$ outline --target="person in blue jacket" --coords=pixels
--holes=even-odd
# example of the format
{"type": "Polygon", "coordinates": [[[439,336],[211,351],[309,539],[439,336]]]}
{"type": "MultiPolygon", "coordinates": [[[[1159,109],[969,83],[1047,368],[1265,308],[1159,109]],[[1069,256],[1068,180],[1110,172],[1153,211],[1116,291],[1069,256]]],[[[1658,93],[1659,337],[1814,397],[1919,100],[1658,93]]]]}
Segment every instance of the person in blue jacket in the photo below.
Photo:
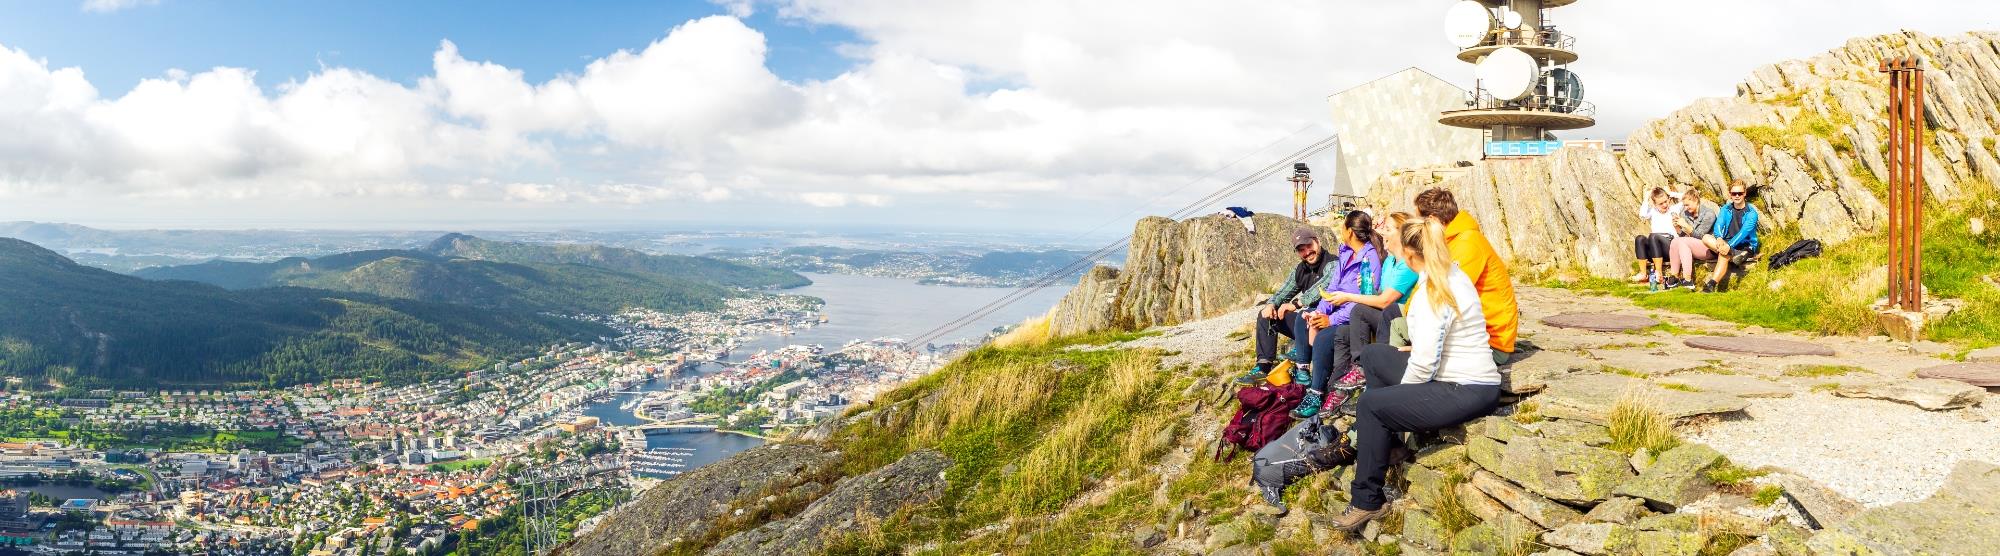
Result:
{"type": "Polygon", "coordinates": [[[1729,266],[1733,264],[1740,265],[1757,254],[1760,248],[1757,232],[1759,216],[1755,208],[1748,201],[1748,187],[1741,179],[1732,182],[1727,190],[1727,203],[1718,212],[1709,240],[1711,250],[1716,251],[1717,259],[1712,276],[1705,282],[1702,292],[1725,291],[1727,282],[1726,278],[1729,266]]]}

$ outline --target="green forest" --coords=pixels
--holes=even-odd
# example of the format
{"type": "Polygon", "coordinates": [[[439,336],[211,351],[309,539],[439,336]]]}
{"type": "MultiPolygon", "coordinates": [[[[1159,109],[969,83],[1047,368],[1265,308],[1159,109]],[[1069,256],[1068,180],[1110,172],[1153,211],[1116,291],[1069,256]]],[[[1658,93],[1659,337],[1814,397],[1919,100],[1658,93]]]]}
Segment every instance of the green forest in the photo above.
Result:
{"type": "Polygon", "coordinates": [[[810,280],[794,272],[748,265],[706,257],[650,254],[631,249],[585,244],[536,244],[487,240],[463,234],[447,234],[432,242],[424,251],[435,255],[511,263],[576,264],[626,272],[651,274],[671,278],[708,280],[723,286],[754,289],[799,287],[810,284],[810,280]]]}
{"type": "Polygon", "coordinates": [[[53,252],[18,240],[0,238],[0,347],[0,374],[26,379],[36,386],[139,388],[278,386],[336,378],[361,378],[399,384],[431,379],[535,354],[556,343],[594,340],[614,332],[597,324],[515,310],[501,310],[389,298],[370,294],[289,287],[235,291],[186,281],[151,281],[79,265],[53,252]]]}

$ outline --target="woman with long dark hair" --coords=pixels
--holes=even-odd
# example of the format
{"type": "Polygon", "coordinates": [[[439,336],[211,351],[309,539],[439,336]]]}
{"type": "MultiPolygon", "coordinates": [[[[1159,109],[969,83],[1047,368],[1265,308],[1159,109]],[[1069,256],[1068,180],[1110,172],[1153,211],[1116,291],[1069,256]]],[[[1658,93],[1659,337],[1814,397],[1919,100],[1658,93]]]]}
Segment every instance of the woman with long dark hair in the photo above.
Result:
{"type": "MultiPolygon", "coordinates": [[[[1348,214],[1339,233],[1340,246],[1334,264],[1333,275],[1319,293],[1322,298],[1335,293],[1372,294],[1380,288],[1383,257],[1379,237],[1375,234],[1372,216],[1363,211],[1353,211],[1348,214]]],[[[1354,303],[1336,304],[1320,301],[1316,309],[1306,317],[1310,332],[1309,338],[1312,360],[1307,394],[1294,411],[1295,417],[1306,418],[1317,414],[1326,399],[1327,381],[1330,373],[1347,371],[1334,365],[1333,352],[1340,327],[1348,323],[1354,303]]]]}

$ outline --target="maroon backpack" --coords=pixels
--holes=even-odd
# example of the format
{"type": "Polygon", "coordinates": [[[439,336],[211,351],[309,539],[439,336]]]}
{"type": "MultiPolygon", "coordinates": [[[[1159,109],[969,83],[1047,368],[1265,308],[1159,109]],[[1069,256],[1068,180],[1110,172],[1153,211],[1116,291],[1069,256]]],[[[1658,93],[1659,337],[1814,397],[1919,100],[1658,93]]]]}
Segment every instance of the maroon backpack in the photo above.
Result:
{"type": "Polygon", "coordinates": [[[1239,407],[1221,433],[1221,441],[1217,444],[1215,460],[1223,460],[1223,446],[1230,447],[1228,458],[1232,459],[1238,449],[1254,452],[1283,435],[1292,422],[1290,413],[1304,396],[1305,388],[1296,382],[1280,386],[1264,384],[1242,388],[1236,395],[1239,407]]]}

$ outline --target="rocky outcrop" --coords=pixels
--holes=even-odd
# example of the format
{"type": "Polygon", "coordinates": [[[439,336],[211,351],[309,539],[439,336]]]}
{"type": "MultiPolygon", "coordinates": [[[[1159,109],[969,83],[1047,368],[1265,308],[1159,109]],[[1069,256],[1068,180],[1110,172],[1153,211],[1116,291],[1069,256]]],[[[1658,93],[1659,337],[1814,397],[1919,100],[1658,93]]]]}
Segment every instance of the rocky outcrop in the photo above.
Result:
{"type": "MultiPolygon", "coordinates": [[[[1048,315],[1051,334],[1059,336],[1115,328],[1142,328],[1207,318],[1249,305],[1281,284],[1297,260],[1290,243],[1291,231],[1302,224],[1280,215],[1260,214],[1253,217],[1257,233],[1248,232],[1239,221],[1216,214],[1179,221],[1153,216],[1136,223],[1124,269],[1097,268],[1086,274],[1079,283],[1048,315]]],[[[1322,239],[1331,244],[1331,230],[1319,228],[1322,239]]]]}
{"type": "Polygon", "coordinates": [[[712,555],[814,554],[825,548],[827,539],[885,519],[892,513],[907,506],[931,503],[943,496],[946,486],[945,470],[952,464],[951,460],[935,450],[924,450],[906,456],[896,462],[857,477],[841,480],[830,493],[814,502],[795,517],[768,522],[754,529],[728,537],[705,553],[712,555]]]}
{"type": "Polygon", "coordinates": [[[743,451],[715,463],[701,467],[646,492],[638,499],[610,515],[589,533],[560,548],[556,553],[580,556],[647,556],[677,542],[692,541],[708,535],[718,520],[741,509],[737,504],[756,504],[765,496],[781,490],[813,491],[824,486],[805,479],[822,474],[838,463],[839,454],[813,444],[777,444],[743,451]]]}
{"type": "Polygon", "coordinates": [[[2000,543],[2000,465],[1967,460],[1960,462],[1934,497],[1922,501],[1901,503],[1867,510],[1832,528],[1820,531],[1807,544],[1815,554],[1990,554],[2000,543]]]}
{"type": "Polygon", "coordinates": [[[1833,245],[1882,230],[1888,213],[1877,192],[1886,181],[1887,93],[1877,62],[1885,56],[1919,55],[1927,60],[1925,106],[1931,141],[1925,152],[1924,177],[1928,196],[1946,202],[1961,196],[1959,181],[2000,177],[2000,164],[1990,144],[2000,124],[2000,33],[1977,32],[1943,39],[1907,32],[1849,41],[1841,47],[1808,59],[1782,62],[1757,69],[1739,86],[1735,97],[1703,99],[1633,132],[1622,155],[1573,148],[1537,160],[1485,160],[1471,167],[1401,171],[1378,177],[1369,191],[1369,204],[1386,210],[1406,210],[1414,193],[1433,186],[1452,190],[1464,210],[1477,218],[1498,252],[1527,271],[1578,267],[1598,276],[1615,277],[1630,273],[1630,238],[1645,231],[1636,213],[1642,196],[1654,188],[1702,187],[1713,203],[1730,180],[1742,179],[1756,187],[1756,200],[1769,228],[1796,226],[1800,234],[1833,245]]]}

